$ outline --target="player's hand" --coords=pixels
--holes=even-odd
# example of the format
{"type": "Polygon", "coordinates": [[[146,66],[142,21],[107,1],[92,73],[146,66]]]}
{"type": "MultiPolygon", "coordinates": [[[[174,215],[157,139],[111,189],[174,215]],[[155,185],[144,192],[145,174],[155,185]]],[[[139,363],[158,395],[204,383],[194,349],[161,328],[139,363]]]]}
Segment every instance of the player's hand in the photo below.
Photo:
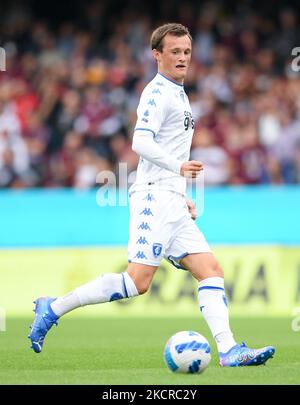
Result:
{"type": "Polygon", "coordinates": [[[191,218],[194,220],[196,220],[197,216],[197,212],[195,204],[191,200],[187,199],[186,200],[186,201],[188,208],[190,215],[191,213],[191,218]]]}
{"type": "Polygon", "coordinates": [[[181,167],[180,174],[181,176],[195,178],[203,168],[203,164],[201,162],[195,161],[190,161],[183,163],[181,167]]]}

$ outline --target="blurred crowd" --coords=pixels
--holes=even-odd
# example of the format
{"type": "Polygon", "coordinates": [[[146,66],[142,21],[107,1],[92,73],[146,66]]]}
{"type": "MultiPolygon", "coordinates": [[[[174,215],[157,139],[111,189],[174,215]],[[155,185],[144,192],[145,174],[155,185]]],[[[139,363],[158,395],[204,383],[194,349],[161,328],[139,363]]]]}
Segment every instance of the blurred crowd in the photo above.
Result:
{"type": "Polygon", "coordinates": [[[0,44],[6,50],[6,72],[0,72],[0,188],[58,187],[74,187],[83,189],[95,187],[97,173],[104,170],[118,171],[118,162],[127,162],[129,173],[136,170],[138,158],[131,148],[131,141],[136,118],[136,109],[141,91],[157,71],[149,46],[149,40],[152,30],[162,23],[176,21],[188,26],[193,36],[193,59],[185,85],[191,104],[196,126],[190,158],[204,162],[206,184],[265,184],[300,183],[300,73],[292,69],[292,49],[300,45],[298,10],[292,6],[273,6],[272,2],[243,1],[234,3],[222,1],[183,1],[167,0],[146,5],[136,1],[103,1],[74,2],[74,10],[64,11],[58,18],[57,9],[36,10],[32,2],[8,1],[0,17],[0,44]]]}

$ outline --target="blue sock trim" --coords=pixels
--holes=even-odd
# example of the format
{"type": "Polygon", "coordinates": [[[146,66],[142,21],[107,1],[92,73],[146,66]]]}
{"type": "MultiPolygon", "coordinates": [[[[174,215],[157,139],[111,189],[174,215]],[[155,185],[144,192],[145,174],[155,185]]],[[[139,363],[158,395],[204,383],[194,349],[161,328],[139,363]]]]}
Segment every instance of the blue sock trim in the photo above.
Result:
{"type": "Polygon", "coordinates": [[[199,291],[206,289],[213,290],[219,290],[224,291],[224,288],[211,286],[202,286],[204,287],[199,287],[198,290],[199,291]]]}
{"type": "Polygon", "coordinates": [[[124,287],[125,297],[128,298],[129,297],[126,286],[124,274],[122,272],[123,289],[124,287]]]}

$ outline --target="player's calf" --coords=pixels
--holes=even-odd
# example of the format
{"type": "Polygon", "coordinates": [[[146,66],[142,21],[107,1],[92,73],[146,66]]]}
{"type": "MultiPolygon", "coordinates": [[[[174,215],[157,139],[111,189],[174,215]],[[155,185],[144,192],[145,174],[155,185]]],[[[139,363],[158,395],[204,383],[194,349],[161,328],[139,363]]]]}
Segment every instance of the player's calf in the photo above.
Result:
{"type": "Polygon", "coordinates": [[[43,346],[45,337],[51,328],[53,324],[57,324],[57,320],[63,315],[77,308],[82,306],[113,301],[140,295],[133,281],[127,272],[119,274],[115,273],[107,273],[88,283],[77,288],[72,292],[62,297],[56,299],[48,297],[38,298],[35,302],[35,318],[31,327],[31,331],[28,337],[31,341],[31,348],[37,353],[41,353],[43,346]]]}
{"type": "Polygon", "coordinates": [[[140,264],[133,263],[129,265],[128,271],[120,274],[116,273],[107,273],[102,275],[96,279],[77,288],[72,292],[62,297],[56,299],[48,297],[40,298],[36,300],[35,313],[35,317],[29,337],[32,343],[33,350],[38,353],[41,352],[44,342],[45,337],[53,324],[57,323],[57,319],[63,315],[77,308],[82,306],[108,302],[131,297],[137,296],[146,292],[151,282],[154,272],[151,266],[147,266],[140,264]]]}

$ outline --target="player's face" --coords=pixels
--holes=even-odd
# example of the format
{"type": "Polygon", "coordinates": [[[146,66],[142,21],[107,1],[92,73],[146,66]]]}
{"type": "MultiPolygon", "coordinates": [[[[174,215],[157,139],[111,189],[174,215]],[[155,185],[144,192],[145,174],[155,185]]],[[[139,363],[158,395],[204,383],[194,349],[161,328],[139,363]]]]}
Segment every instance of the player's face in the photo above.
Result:
{"type": "Polygon", "coordinates": [[[158,63],[158,68],[159,72],[170,78],[176,82],[183,83],[185,77],[190,63],[192,47],[191,46],[191,40],[187,35],[179,37],[168,34],[163,38],[163,47],[162,52],[156,51],[158,50],[153,50],[153,54],[158,63]]]}

